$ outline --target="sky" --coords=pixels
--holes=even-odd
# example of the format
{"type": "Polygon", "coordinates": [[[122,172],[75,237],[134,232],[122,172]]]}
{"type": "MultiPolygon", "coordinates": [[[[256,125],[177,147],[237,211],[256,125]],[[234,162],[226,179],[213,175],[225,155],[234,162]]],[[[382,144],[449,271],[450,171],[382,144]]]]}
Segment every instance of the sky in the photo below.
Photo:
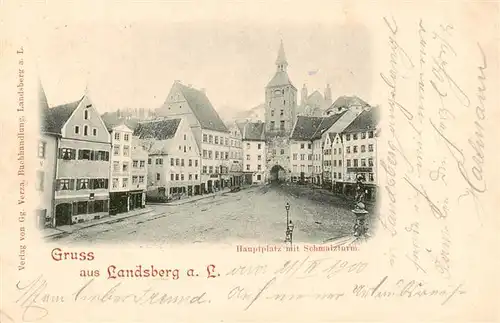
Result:
{"type": "Polygon", "coordinates": [[[161,19],[97,20],[55,20],[33,37],[32,42],[42,83],[51,106],[77,100],[82,96],[86,88],[96,108],[102,113],[127,108],[155,109],[161,106],[175,80],[197,88],[205,88],[207,95],[218,112],[227,119],[239,111],[250,109],[264,102],[264,88],[276,71],[275,62],[280,42],[283,41],[288,62],[289,75],[299,94],[303,84],[307,84],[309,94],[316,90],[323,91],[328,82],[331,86],[333,98],[343,95],[357,95],[369,103],[372,95],[372,84],[375,77],[373,67],[373,41],[368,28],[354,19],[345,20],[341,17],[320,23],[314,20],[271,19],[267,17],[261,20],[194,19],[186,20],[161,19]],[[309,75],[309,71],[317,71],[316,75],[309,75]]]}

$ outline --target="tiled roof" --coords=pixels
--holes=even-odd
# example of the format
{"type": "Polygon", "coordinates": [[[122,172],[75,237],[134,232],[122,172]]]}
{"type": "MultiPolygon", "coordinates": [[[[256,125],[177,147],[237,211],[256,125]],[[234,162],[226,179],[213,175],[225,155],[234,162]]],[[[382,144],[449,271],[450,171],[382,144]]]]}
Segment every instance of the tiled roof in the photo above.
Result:
{"type": "Polygon", "coordinates": [[[148,122],[139,123],[135,129],[133,135],[138,137],[142,139],[152,138],[158,140],[163,140],[170,139],[174,137],[176,133],[181,120],[180,118],[176,119],[167,119],[148,122]]]}
{"type": "Polygon", "coordinates": [[[360,106],[362,107],[369,106],[369,104],[358,97],[356,96],[339,96],[333,103],[328,109],[328,110],[334,108],[332,109],[344,108],[348,108],[352,106],[360,106]]]}
{"type": "Polygon", "coordinates": [[[108,131],[112,131],[112,129],[116,126],[124,124],[125,125],[132,130],[133,130],[138,126],[139,122],[138,120],[134,119],[128,119],[118,118],[117,114],[115,113],[104,113],[101,117],[105,124],[108,130],[108,131]]]}
{"type": "Polygon", "coordinates": [[[287,72],[282,71],[278,71],[271,80],[268,84],[267,87],[272,87],[276,86],[289,85],[293,86],[293,85],[287,73],[287,72]]]}
{"type": "Polygon", "coordinates": [[[312,140],[321,138],[322,135],[324,131],[328,130],[331,126],[345,114],[345,111],[343,112],[326,117],[323,117],[321,124],[318,127],[312,138],[312,140]]]}
{"type": "Polygon", "coordinates": [[[212,130],[216,131],[225,132],[229,132],[226,126],[212,105],[210,101],[204,92],[182,84],[178,83],[179,88],[191,109],[201,125],[202,129],[212,130]]]}
{"type": "Polygon", "coordinates": [[[354,119],[352,123],[343,131],[345,132],[358,132],[370,130],[375,130],[378,123],[380,119],[380,112],[378,107],[374,107],[369,110],[366,110],[360,113],[358,117],[354,119]]]}
{"type": "Polygon", "coordinates": [[[323,117],[318,117],[298,116],[296,123],[290,138],[296,140],[311,140],[323,120],[323,117]]]}
{"type": "Polygon", "coordinates": [[[249,122],[245,125],[243,141],[244,140],[252,140],[256,141],[265,140],[265,124],[262,122],[249,122]]]}
{"type": "Polygon", "coordinates": [[[47,109],[42,113],[41,124],[41,131],[45,132],[57,134],[61,134],[61,130],[80,103],[83,99],[83,96],[80,100],[73,102],[61,105],[51,108],[47,109]]]}
{"type": "Polygon", "coordinates": [[[236,124],[240,132],[240,133],[242,136],[243,138],[244,133],[244,129],[247,122],[236,122],[236,124]]]}
{"type": "Polygon", "coordinates": [[[320,117],[298,116],[291,138],[295,140],[305,140],[309,141],[321,138],[322,134],[334,124],[345,112],[326,117],[320,117]]]}

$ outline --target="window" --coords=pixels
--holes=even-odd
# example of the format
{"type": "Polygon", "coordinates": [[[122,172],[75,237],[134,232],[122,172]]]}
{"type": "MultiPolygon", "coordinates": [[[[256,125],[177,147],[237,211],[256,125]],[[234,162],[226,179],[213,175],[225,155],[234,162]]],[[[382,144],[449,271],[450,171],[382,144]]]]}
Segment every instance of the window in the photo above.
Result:
{"type": "Polygon", "coordinates": [[[274,130],[275,128],[275,122],[274,121],[270,121],[270,130],[274,130]]]}
{"type": "Polygon", "coordinates": [[[261,144],[259,143],[257,148],[260,150],[261,148],[261,144]]]}
{"type": "Polygon", "coordinates": [[[353,165],[354,167],[358,167],[358,159],[353,159],[353,165]]]}
{"type": "Polygon", "coordinates": [[[365,139],[366,138],[366,134],[367,133],[363,132],[361,134],[361,139],[365,139]]]}
{"type": "Polygon", "coordinates": [[[78,151],[78,159],[81,160],[91,160],[91,151],[86,149],[83,149],[78,151]]]}
{"type": "Polygon", "coordinates": [[[124,134],[124,141],[129,141],[129,134],[124,134]]]}
{"type": "Polygon", "coordinates": [[[207,166],[203,166],[203,173],[207,173],[207,166]]]}
{"type": "Polygon", "coordinates": [[[209,135],[209,143],[212,144],[213,142],[213,135],[209,135]]]}
{"type": "Polygon", "coordinates": [[[75,179],[60,179],[58,180],[58,184],[57,186],[59,190],[73,190],[74,180],[75,179]]]}
{"type": "Polygon", "coordinates": [[[192,161],[190,158],[188,161],[188,166],[191,167],[192,167],[192,161]]]}
{"type": "Polygon", "coordinates": [[[248,163],[246,166],[246,170],[249,171],[250,170],[250,166],[248,163]]]}
{"type": "Polygon", "coordinates": [[[312,173],[312,169],[313,169],[312,165],[308,165],[308,172],[311,173],[312,173]]]}
{"type": "Polygon", "coordinates": [[[334,160],[333,162],[333,166],[336,167],[337,165],[337,160],[334,160]]]}
{"type": "Polygon", "coordinates": [[[301,154],[300,157],[301,155],[301,160],[305,160],[305,154],[301,154]]]}
{"type": "Polygon", "coordinates": [[[347,164],[347,167],[350,167],[351,165],[351,160],[349,159],[346,160],[347,164]]]}
{"type": "Polygon", "coordinates": [[[38,148],[38,157],[43,159],[45,158],[46,148],[46,142],[43,141],[39,141],[38,148]]]}
{"type": "Polygon", "coordinates": [[[74,132],[75,134],[79,134],[79,126],[75,126],[74,128],[74,132]]]}
{"type": "Polygon", "coordinates": [[[172,172],[171,176],[171,180],[172,182],[175,178],[175,176],[172,172]]]}
{"type": "Polygon", "coordinates": [[[297,155],[299,154],[295,153],[293,155],[293,160],[297,160],[297,155]]]}
{"type": "Polygon", "coordinates": [[[374,181],[374,174],[373,173],[369,173],[369,181],[374,181]]]}
{"type": "Polygon", "coordinates": [[[67,148],[60,148],[59,151],[59,158],[61,159],[68,160],[72,160],[76,159],[76,151],[75,149],[67,148]]]}
{"type": "Polygon", "coordinates": [[[284,155],[285,154],[285,150],[283,149],[281,149],[280,153],[281,151],[281,155],[284,155]]]}
{"type": "Polygon", "coordinates": [[[132,176],[132,185],[133,185],[137,184],[138,180],[138,176],[132,176]]]}
{"type": "Polygon", "coordinates": [[[347,146],[346,149],[346,153],[350,153],[350,146],[347,146]]]}
{"type": "Polygon", "coordinates": [[[193,178],[192,174],[189,174],[188,180],[192,180],[192,176],[193,178]]]}
{"type": "Polygon", "coordinates": [[[132,167],[134,168],[138,168],[138,161],[137,160],[133,160],[133,164],[132,167]]]}
{"type": "Polygon", "coordinates": [[[373,158],[369,158],[368,161],[368,166],[373,166],[373,158]]]}
{"type": "Polygon", "coordinates": [[[358,139],[358,135],[359,134],[355,133],[353,135],[353,140],[357,140],[358,139]]]}
{"type": "Polygon", "coordinates": [[[159,181],[160,179],[160,173],[156,173],[156,180],[159,181]]]}
{"type": "Polygon", "coordinates": [[[219,152],[217,151],[215,151],[215,159],[219,159],[219,152]]]}
{"type": "Polygon", "coordinates": [[[261,169],[261,165],[259,164],[257,168],[259,172],[261,169]]]}
{"type": "Polygon", "coordinates": [[[284,110],[282,110],[284,109],[280,110],[280,116],[283,116],[284,114],[284,110]]]}
{"type": "Polygon", "coordinates": [[[113,171],[115,172],[119,172],[120,170],[120,163],[118,161],[114,161],[113,164],[113,171]]]}
{"type": "Polygon", "coordinates": [[[152,159],[150,158],[148,158],[148,165],[151,165],[152,163],[152,159]]]}
{"type": "Polygon", "coordinates": [[[205,142],[206,144],[207,140],[207,135],[205,134],[203,134],[203,142],[205,142]]]}
{"type": "Polygon", "coordinates": [[[184,166],[185,162],[184,164],[184,159],[181,159],[181,167],[185,167],[184,166]]]}
{"type": "Polygon", "coordinates": [[[338,160],[338,163],[339,167],[342,166],[342,160],[338,160]]]}
{"type": "Polygon", "coordinates": [[[308,155],[308,160],[312,160],[313,155],[311,154],[308,155]]]}
{"type": "Polygon", "coordinates": [[[219,143],[219,138],[220,137],[216,136],[215,137],[214,143],[217,144],[219,143]]]}
{"type": "Polygon", "coordinates": [[[229,158],[229,153],[227,152],[225,152],[225,159],[228,160],[229,158]]]}
{"type": "Polygon", "coordinates": [[[195,167],[198,167],[198,160],[195,160],[195,167]]]}
{"type": "Polygon", "coordinates": [[[145,177],[143,176],[139,176],[139,184],[145,183],[144,182],[145,177]]]}
{"type": "Polygon", "coordinates": [[[84,135],[87,136],[88,134],[88,125],[85,125],[84,128],[84,135]]]}
{"type": "Polygon", "coordinates": [[[112,181],[112,187],[116,189],[117,187],[118,189],[119,183],[119,179],[117,178],[113,178],[112,181]]]}
{"type": "Polygon", "coordinates": [[[179,145],[178,150],[181,151],[182,151],[182,147],[183,146],[179,145]]]}
{"type": "Polygon", "coordinates": [[[311,143],[308,143],[308,149],[311,149],[312,147],[311,143]]]}
{"type": "Polygon", "coordinates": [[[285,121],[281,120],[283,121],[280,121],[280,130],[284,130],[285,128],[285,121]]]}
{"type": "Polygon", "coordinates": [[[229,139],[227,138],[225,138],[225,145],[228,146],[229,144],[229,139]]]}
{"type": "Polygon", "coordinates": [[[358,151],[358,147],[357,146],[353,146],[353,153],[357,153],[358,151]]]}
{"type": "Polygon", "coordinates": [[[373,131],[369,131],[368,136],[369,138],[373,138],[374,136],[374,135],[373,131]]]}
{"type": "Polygon", "coordinates": [[[129,163],[127,162],[123,162],[122,168],[123,172],[128,172],[129,168],[129,163]]]}
{"type": "Polygon", "coordinates": [[[366,167],[366,159],[361,159],[361,167],[366,167]]]}
{"type": "Polygon", "coordinates": [[[122,188],[127,188],[128,186],[128,178],[123,178],[122,181],[122,188]]]}
{"type": "Polygon", "coordinates": [[[250,155],[246,155],[246,160],[250,160],[250,155]]]}
{"type": "Polygon", "coordinates": [[[333,173],[333,178],[336,179],[337,177],[337,173],[333,173]]]}
{"type": "Polygon", "coordinates": [[[176,158],[176,166],[179,166],[180,164],[180,159],[178,158],[176,158]]]}
{"type": "Polygon", "coordinates": [[[35,187],[37,191],[44,191],[44,172],[42,171],[37,171],[36,174],[36,180],[35,187]]]}
{"type": "Polygon", "coordinates": [[[170,165],[173,166],[174,166],[174,158],[170,158],[170,165]]]}
{"type": "Polygon", "coordinates": [[[247,143],[246,145],[247,149],[250,149],[251,146],[250,143],[247,143]]]}
{"type": "Polygon", "coordinates": [[[93,136],[97,136],[97,128],[93,128],[92,132],[93,136]]]}
{"type": "Polygon", "coordinates": [[[271,110],[271,116],[274,116],[274,110],[271,110]]]}
{"type": "Polygon", "coordinates": [[[346,134],[346,141],[349,141],[350,139],[350,134],[346,134]]]}
{"type": "Polygon", "coordinates": [[[213,172],[213,166],[209,166],[209,173],[212,174],[213,172]]]}
{"type": "Polygon", "coordinates": [[[118,145],[114,145],[113,148],[113,154],[114,156],[118,156],[120,153],[120,146],[118,145]]]}
{"type": "Polygon", "coordinates": [[[185,140],[187,140],[187,136],[185,133],[183,136],[184,141],[185,140]]]}
{"type": "Polygon", "coordinates": [[[373,144],[369,144],[368,146],[368,150],[369,152],[373,152],[373,144]]]}
{"type": "Polygon", "coordinates": [[[89,119],[89,113],[88,109],[85,109],[84,112],[84,119],[87,120],[89,119]]]}
{"type": "Polygon", "coordinates": [[[156,158],[155,163],[157,165],[162,165],[163,163],[163,159],[161,158],[156,158]]]}
{"type": "Polygon", "coordinates": [[[259,161],[260,161],[262,156],[260,155],[257,156],[259,161]]]}
{"type": "Polygon", "coordinates": [[[181,174],[181,179],[183,182],[184,178],[184,174],[181,174]]]}
{"type": "Polygon", "coordinates": [[[198,174],[195,174],[195,180],[198,180],[198,174]]]}
{"type": "Polygon", "coordinates": [[[362,153],[366,151],[366,146],[365,145],[361,145],[361,151],[362,153]]]}
{"type": "Polygon", "coordinates": [[[116,132],[114,135],[115,140],[120,140],[120,133],[116,132]]]}
{"type": "Polygon", "coordinates": [[[185,153],[187,150],[185,144],[183,148],[185,153]]]}
{"type": "Polygon", "coordinates": [[[305,165],[301,165],[301,172],[304,172],[305,170],[305,165]]]}
{"type": "Polygon", "coordinates": [[[301,149],[304,149],[305,146],[304,143],[301,143],[300,146],[301,149]]]}
{"type": "Polygon", "coordinates": [[[342,153],[342,149],[340,148],[338,148],[338,153],[341,154],[342,153]]]}
{"type": "Polygon", "coordinates": [[[77,190],[82,190],[89,189],[89,179],[77,179],[77,190]]]}
{"type": "Polygon", "coordinates": [[[338,179],[342,179],[341,173],[339,171],[338,175],[338,179]]]}
{"type": "Polygon", "coordinates": [[[208,157],[209,159],[213,159],[213,152],[212,151],[208,151],[208,157]]]}

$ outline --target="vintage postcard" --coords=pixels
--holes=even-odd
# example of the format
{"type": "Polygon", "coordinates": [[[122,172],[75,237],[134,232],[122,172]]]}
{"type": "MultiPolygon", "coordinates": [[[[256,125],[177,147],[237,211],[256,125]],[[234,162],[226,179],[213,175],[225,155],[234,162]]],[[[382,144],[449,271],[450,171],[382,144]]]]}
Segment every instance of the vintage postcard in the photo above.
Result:
{"type": "Polygon", "coordinates": [[[2,3],[0,48],[2,92],[2,197],[0,261],[0,322],[386,322],[499,322],[499,271],[498,169],[499,109],[499,3],[495,1],[258,1],[206,1],[192,2],[132,1],[16,1],[2,3]]]}

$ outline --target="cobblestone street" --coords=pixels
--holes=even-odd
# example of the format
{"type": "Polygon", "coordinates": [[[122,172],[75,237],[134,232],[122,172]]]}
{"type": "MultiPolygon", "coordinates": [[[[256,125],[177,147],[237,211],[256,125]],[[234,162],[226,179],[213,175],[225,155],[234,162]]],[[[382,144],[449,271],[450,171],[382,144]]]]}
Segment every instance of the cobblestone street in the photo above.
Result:
{"type": "Polygon", "coordinates": [[[180,205],[152,205],[153,211],[151,213],[83,229],[53,240],[63,244],[85,243],[96,244],[131,243],[142,246],[160,246],[166,244],[207,243],[222,243],[226,244],[241,243],[282,243],[285,237],[286,219],[285,203],[290,202],[290,217],[295,226],[293,242],[322,243],[351,235],[354,221],[350,203],[343,199],[318,190],[300,186],[275,184],[249,188],[235,193],[225,193],[212,197],[180,205]]]}

